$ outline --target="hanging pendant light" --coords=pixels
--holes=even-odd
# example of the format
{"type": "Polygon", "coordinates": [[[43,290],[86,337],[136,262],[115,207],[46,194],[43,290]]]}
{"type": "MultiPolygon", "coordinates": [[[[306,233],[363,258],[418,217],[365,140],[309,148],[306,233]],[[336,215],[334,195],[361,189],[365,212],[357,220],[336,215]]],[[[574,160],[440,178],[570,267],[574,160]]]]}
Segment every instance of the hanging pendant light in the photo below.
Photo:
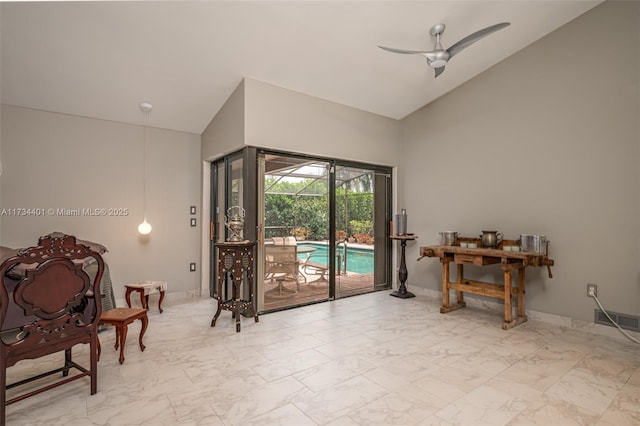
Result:
{"type": "Polygon", "coordinates": [[[144,102],[139,104],[140,108],[145,114],[144,141],[144,177],[143,196],[144,218],[143,222],[139,224],[138,228],[138,232],[143,235],[147,235],[152,231],[152,227],[147,220],[146,216],[147,198],[146,192],[147,182],[147,135],[148,115],[152,108],[152,104],[144,102]]]}

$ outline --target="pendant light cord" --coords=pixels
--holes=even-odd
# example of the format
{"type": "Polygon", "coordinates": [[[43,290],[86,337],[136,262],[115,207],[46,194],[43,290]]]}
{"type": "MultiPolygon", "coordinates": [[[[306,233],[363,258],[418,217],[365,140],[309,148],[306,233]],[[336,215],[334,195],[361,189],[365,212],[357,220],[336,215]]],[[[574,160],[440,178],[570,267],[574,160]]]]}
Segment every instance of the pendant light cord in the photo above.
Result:
{"type": "Polygon", "coordinates": [[[145,102],[140,103],[140,107],[145,114],[144,128],[143,165],[143,206],[144,220],[138,227],[138,232],[143,235],[146,235],[150,233],[152,229],[151,225],[147,221],[146,213],[147,211],[147,177],[148,161],[147,157],[148,151],[147,145],[148,145],[147,139],[148,127],[148,115],[152,108],[152,104],[145,102]]]}
{"type": "Polygon", "coordinates": [[[146,192],[147,184],[147,137],[148,117],[148,113],[149,113],[148,109],[145,109],[145,116],[144,139],[144,146],[143,150],[144,154],[143,177],[143,205],[144,221],[146,221],[146,216],[147,196],[146,192]]]}

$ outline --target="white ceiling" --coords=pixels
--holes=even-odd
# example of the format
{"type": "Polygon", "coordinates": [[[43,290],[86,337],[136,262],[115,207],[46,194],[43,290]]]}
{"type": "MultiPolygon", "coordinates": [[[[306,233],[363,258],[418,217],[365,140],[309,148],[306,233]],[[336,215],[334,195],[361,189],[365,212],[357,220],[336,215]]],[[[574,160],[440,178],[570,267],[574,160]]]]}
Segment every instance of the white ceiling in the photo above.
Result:
{"type": "Polygon", "coordinates": [[[399,120],[600,3],[596,1],[361,1],[262,1],[134,2],[89,2],[1,3],[1,103],[127,123],[144,124],[144,116],[137,104],[145,100],[153,104],[148,125],[200,134],[243,78],[247,77],[399,120]],[[473,32],[506,20],[512,25],[485,38],[451,59],[444,74],[435,79],[422,56],[393,54],[377,48],[377,44],[423,51],[434,48],[429,28],[440,21],[447,26],[442,42],[445,48],[473,32]]]}

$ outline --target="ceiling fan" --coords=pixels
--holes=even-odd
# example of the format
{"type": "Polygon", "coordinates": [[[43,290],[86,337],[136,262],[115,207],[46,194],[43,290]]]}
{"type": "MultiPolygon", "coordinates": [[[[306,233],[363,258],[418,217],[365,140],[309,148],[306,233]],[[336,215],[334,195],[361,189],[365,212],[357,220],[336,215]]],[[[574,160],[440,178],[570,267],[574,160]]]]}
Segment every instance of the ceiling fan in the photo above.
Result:
{"type": "Polygon", "coordinates": [[[490,34],[511,25],[508,21],[502,23],[496,24],[475,32],[467,36],[451,46],[449,49],[443,49],[440,40],[441,36],[446,28],[444,24],[437,24],[432,27],[430,31],[431,35],[436,37],[436,42],[433,51],[419,51],[400,49],[382,46],[377,46],[392,53],[410,54],[418,54],[426,57],[428,65],[435,69],[435,78],[444,72],[446,63],[455,55],[467,47],[490,34]]]}

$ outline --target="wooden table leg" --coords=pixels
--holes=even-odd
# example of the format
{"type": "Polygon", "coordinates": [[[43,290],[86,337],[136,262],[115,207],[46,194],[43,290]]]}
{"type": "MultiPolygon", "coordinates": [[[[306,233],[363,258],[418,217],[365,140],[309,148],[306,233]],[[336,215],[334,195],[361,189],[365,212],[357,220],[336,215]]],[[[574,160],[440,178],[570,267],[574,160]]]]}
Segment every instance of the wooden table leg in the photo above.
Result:
{"type": "Polygon", "coordinates": [[[527,321],[527,317],[524,314],[524,271],[525,267],[522,263],[518,264],[508,264],[503,262],[502,266],[504,273],[504,296],[505,316],[502,328],[506,330],[527,321]],[[515,319],[513,319],[512,295],[517,295],[517,301],[518,305],[517,310],[517,315],[515,319]],[[518,287],[514,289],[512,286],[512,271],[517,268],[518,283],[518,287]]]}
{"type": "MultiPolygon", "coordinates": [[[[217,319],[221,313],[222,311],[222,305],[223,301],[222,292],[222,273],[219,272],[217,278],[218,283],[217,286],[217,301],[218,303],[217,310],[212,319],[210,327],[214,327],[217,319]]],[[[219,271],[222,265],[219,265],[219,271]]]]}
{"type": "MultiPolygon", "coordinates": [[[[443,300],[443,304],[440,310],[441,313],[447,313],[459,309],[464,308],[466,304],[463,299],[463,292],[457,292],[457,303],[451,305],[450,294],[449,296],[450,286],[450,267],[451,257],[445,257],[441,259],[442,265],[442,275],[443,279],[442,284],[443,300]]],[[[458,280],[463,276],[462,265],[458,265],[458,280]]]]}
{"type": "Polygon", "coordinates": [[[524,299],[525,291],[525,267],[520,267],[522,268],[518,268],[517,274],[518,286],[518,307],[517,314],[519,318],[525,318],[526,320],[525,309],[524,299]]]}
{"type": "Polygon", "coordinates": [[[506,269],[504,272],[504,321],[506,325],[512,322],[512,291],[512,274],[510,269],[506,269]]]}
{"type": "MultiPolygon", "coordinates": [[[[254,318],[254,322],[259,322],[259,318],[257,313],[257,309],[255,307],[253,303],[252,303],[250,307],[247,311],[247,315],[248,317],[253,316],[254,318]]],[[[249,274],[247,278],[248,278],[248,282],[250,298],[249,299],[254,302],[253,274],[249,274]]],[[[299,291],[299,281],[296,277],[297,287],[299,291]]]]}
{"type": "Polygon", "coordinates": [[[232,299],[234,302],[234,308],[232,318],[235,317],[236,323],[236,332],[240,332],[241,328],[241,304],[242,302],[240,298],[240,286],[242,285],[242,281],[243,275],[241,274],[237,278],[233,272],[231,276],[232,282],[232,299]]]}
{"type": "Polygon", "coordinates": [[[450,271],[449,270],[449,262],[447,258],[441,258],[442,268],[442,293],[443,301],[441,311],[441,313],[443,309],[447,310],[450,304],[449,295],[449,290],[448,285],[450,276],[449,275],[450,271]]]}
{"type": "MultiPolygon", "coordinates": [[[[462,284],[464,279],[463,276],[463,266],[465,265],[459,264],[455,266],[457,266],[457,283],[462,284]]],[[[457,303],[460,304],[464,303],[464,292],[462,291],[456,291],[457,295],[457,303]]]]}
{"type": "Polygon", "coordinates": [[[236,332],[240,332],[241,330],[241,301],[238,299],[236,299],[235,304],[235,309],[234,314],[235,312],[236,326],[236,332]]]}

